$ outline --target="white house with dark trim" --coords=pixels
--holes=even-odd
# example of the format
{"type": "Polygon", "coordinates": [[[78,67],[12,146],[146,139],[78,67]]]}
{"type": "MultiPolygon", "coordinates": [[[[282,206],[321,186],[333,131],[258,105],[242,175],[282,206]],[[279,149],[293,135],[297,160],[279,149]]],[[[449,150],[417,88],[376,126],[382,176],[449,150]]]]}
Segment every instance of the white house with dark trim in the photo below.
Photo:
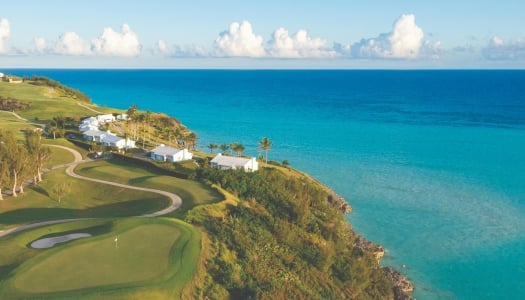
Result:
{"type": "Polygon", "coordinates": [[[179,149],[167,146],[162,144],[152,150],[150,155],[151,159],[158,161],[178,162],[192,159],[193,154],[186,149],[179,149]]]}
{"type": "Polygon", "coordinates": [[[128,139],[123,138],[112,134],[109,134],[103,137],[102,137],[101,141],[102,145],[111,147],[115,147],[119,149],[126,149],[135,148],[135,141],[132,140],[128,138],[128,139]]]}
{"type": "Polygon", "coordinates": [[[236,169],[242,169],[246,172],[253,172],[258,170],[258,163],[255,157],[251,158],[236,157],[223,155],[219,152],[210,162],[211,167],[223,170],[236,169]]]}

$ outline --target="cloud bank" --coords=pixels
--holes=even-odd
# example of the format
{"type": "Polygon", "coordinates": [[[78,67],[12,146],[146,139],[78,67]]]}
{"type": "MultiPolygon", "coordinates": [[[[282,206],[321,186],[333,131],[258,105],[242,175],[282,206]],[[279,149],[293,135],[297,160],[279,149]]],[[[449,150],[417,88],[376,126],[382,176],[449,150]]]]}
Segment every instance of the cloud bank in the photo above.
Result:
{"type": "Polygon", "coordinates": [[[261,36],[254,34],[251,24],[247,21],[243,21],[242,23],[234,22],[230,25],[229,29],[220,33],[219,37],[215,40],[214,45],[217,55],[218,56],[245,57],[263,57],[266,53],[263,44],[263,39],[261,36]]]}
{"type": "Polygon", "coordinates": [[[288,31],[284,28],[280,28],[275,30],[269,43],[269,47],[268,52],[270,56],[281,58],[312,58],[333,57],[337,54],[335,50],[327,46],[327,41],[320,38],[311,38],[306,30],[300,30],[292,36],[290,36],[288,31]]]}
{"type": "Polygon", "coordinates": [[[482,49],[482,54],[486,59],[491,60],[520,60],[525,59],[525,40],[511,41],[506,42],[502,38],[498,36],[494,36],[486,47],[482,49]]]}
{"type": "Polygon", "coordinates": [[[351,55],[356,58],[383,58],[406,59],[413,59],[420,58],[422,53],[432,56],[438,54],[440,47],[439,42],[434,44],[424,40],[424,32],[415,22],[415,15],[411,14],[407,14],[399,17],[393,25],[392,31],[388,33],[384,33],[374,38],[363,39],[359,42],[352,45],[351,55]]]}
{"type": "MultiPolygon", "coordinates": [[[[138,56],[141,52],[142,47],[135,32],[132,31],[129,25],[123,24],[120,33],[108,27],[104,29],[102,34],[98,37],[93,39],[89,42],[83,39],[74,32],[67,32],[61,35],[55,44],[51,52],[55,54],[75,56],[106,56],[129,57],[138,56]]],[[[38,52],[45,52],[45,41],[35,39],[35,46],[38,52]]]]}
{"type": "Polygon", "coordinates": [[[7,53],[9,49],[8,47],[8,43],[10,38],[11,33],[10,30],[10,25],[8,20],[4,18],[3,18],[1,19],[0,20],[0,53],[7,53]]]}
{"type": "Polygon", "coordinates": [[[105,28],[101,36],[92,40],[91,45],[92,50],[95,55],[128,57],[137,56],[140,54],[142,48],[137,35],[133,32],[128,24],[123,24],[121,28],[121,32],[114,31],[112,28],[105,28]]]}

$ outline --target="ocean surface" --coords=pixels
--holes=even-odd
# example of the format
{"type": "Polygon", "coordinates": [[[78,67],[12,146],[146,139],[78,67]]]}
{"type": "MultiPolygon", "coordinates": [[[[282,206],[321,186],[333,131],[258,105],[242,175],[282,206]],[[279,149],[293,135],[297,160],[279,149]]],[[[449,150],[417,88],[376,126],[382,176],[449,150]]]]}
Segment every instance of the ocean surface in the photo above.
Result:
{"type": "Polygon", "coordinates": [[[45,75],[84,91],[99,105],[125,109],[135,103],[140,109],[169,113],[197,132],[199,145],[205,152],[207,144],[239,142],[245,145],[248,154],[257,155],[257,143],[263,137],[269,137],[273,143],[268,159],[280,161],[288,160],[292,166],[308,172],[333,188],[350,202],[355,211],[347,217],[356,231],[388,249],[382,264],[394,266],[408,276],[416,285],[415,297],[419,299],[525,299],[525,71],[302,71],[152,70],[30,70],[5,70],[20,75],[45,75]]]}

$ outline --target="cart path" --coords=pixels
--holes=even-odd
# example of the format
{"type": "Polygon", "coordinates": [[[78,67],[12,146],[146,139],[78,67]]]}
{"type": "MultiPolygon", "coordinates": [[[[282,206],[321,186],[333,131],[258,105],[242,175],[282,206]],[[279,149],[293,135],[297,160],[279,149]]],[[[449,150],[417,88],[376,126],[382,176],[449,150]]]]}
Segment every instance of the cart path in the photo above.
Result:
{"type": "MultiPolygon", "coordinates": [[[[139,187],[103,180],[82,176],[74,173],[74,169],[78,164],[92,161],[90,160],[83,160],[81,154],[77,151],[68,147],[57,145],[48,145],[48,146],[60,148],[68,151],[74,155],[74,162],[64,165],[57,166],[53,168],[67,166],[66,174],[72,177],[83,180],[89,181],[130,189],[155,193],[168,197],[171,201],[170,206],[159,211],[138,216],[139,217],[144,217],[148,218],[160,216],[170,213],[179,208],[182,203],[182,199],[176,194],[161,190],[148,188],[139,187]]],[[[18,226],[4,231],[0,231],[0,238],[9,235],[13,233],[35,228],[48,225],[77,221],[88,220],[97,218],[76,218],[74,219],[68,219],[54,220],[35,223],[18,226]]]]}

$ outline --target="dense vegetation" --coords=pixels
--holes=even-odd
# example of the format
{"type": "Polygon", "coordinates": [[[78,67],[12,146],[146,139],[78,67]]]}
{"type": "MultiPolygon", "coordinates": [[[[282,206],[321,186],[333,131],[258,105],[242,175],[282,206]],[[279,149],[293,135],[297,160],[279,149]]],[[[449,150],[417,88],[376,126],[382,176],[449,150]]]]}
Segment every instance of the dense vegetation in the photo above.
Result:
{"type": "Polygon", "coordinates": [[[323,188],[307,179],[296,176],[288,176],[276,169],[265,168],[255,173],[247,173],[240,171],[220,171],[203,167],[198,173],[200,178],[220,186],[240,199],[237,205],[215,206],[209,209],[199,207],[188,213],[186,220],[205,229],[208,233],[210,247],[206,251],[206,274],[202,276],[202,283],[195,291],[195,297],[248,299],[393,299],[392,282],[384,276],[372,252],[356,245],[356,236],[337,208],[327,202],[328,194],[323,188]]]}

